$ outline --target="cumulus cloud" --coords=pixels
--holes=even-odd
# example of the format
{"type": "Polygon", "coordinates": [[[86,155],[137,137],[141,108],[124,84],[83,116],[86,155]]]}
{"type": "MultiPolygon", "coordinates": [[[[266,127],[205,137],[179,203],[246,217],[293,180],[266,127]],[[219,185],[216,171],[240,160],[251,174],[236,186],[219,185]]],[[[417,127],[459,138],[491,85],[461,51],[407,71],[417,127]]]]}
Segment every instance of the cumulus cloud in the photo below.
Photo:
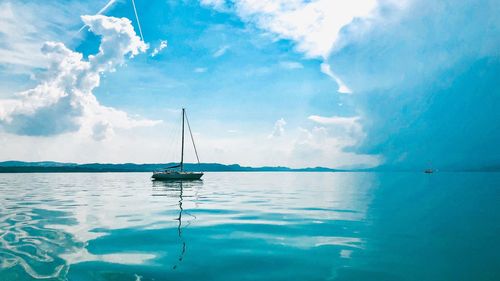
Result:
{"type": "Polygon", "coordinates": [[[380,161],[377,155],[358,154],[351,151],[345,151],[345,147],[355,144],[358,140],[345,134],[340,139],[336,132],[337,128],[332,125],[318,125],[313,123],[312,127],[291,127],[287,124],[286,133],[279,137],[272,137],[268,134],[261,134],[253,132],[249,135],[244,132],[236,134],[227,134],[223,136],[212,137],[208,135],[201,135],[197,144],[203,153],[203,162],[236,163],[243,165],[262,166],[270,165],[275,166],[304,167],[314,167],[319,166],[337,168],[363,168],[376,166],[380,161]],[[235,159],[235,155],[239,156],[235,159]]]}
{"type": "Polygon", "coordinates": [[[336,134],[332,134],[331,129],[324,126],[316,126],[311,129],[299,128],[299,132],[297,136],[293,141],[290,153],[290,157],[294,162],[301,163],[309,163],[309,165],[322,165],[330,167],[349,166],[363,167],[376,165],[377,161],[376,157],[365,155],[358,155],[353,153],[345,152],[344,147],[348,145],[352,145],[355,140],[350,138],[339,138],[336,134]]]}
{"type": "MultiPolygon", "coordinates": [[[[106,12],[116,3],[117,3],[117,0],[111,0],[97,12],[96,15],[100,15],[105,13],[106,12]]],[[[83,25],[78,31],[79,32],[81,32],[86,26],[87,25],[83,25]]]]}
{"type": "Polygon", "coordinates": [[[500,7],[496,1],[467,1],[411,1],[404,8],[387,4],[380,9],[376,18],[356,21],[345,27],[341,36],[342,46],[331,55],[328,62],[335,65],[335,70],[352,89],[355,94],[350,96],[350,103],[360,115],[360,121],[367,136],[356,151],[363,153],[382,153],[386,159],[386,165],[407,168],[424,168],[430,166],[438,168],[476,168],[500,164],[500,122],[500,89],[497,84],[500,71],[500,7]]]}
{"type": "Polygon", "coordinates": [[[285,128],[284,128],[287,123],[283,118],[281,118],[275,122],[273,130],[269,136],[269,138],[279,137],[283,135],[285,131],[285,128]]]}
{"type": "Polygon", "coordinates": [[[126,57],[132,57],[146,51],[148,47],[135,33],[130,21],[125,18],[117,18],[97,15],[93,16],[82,16],[82,20],[94,34],[101,36],[101,41],[98,53],[90,56],[85,61],[82,54],[68,49],[63,43],[47,42],[43,46],[42,51],[49,61],[50,65],[36,87],[16,94],[13,98],[0,100],[0,126],[8,132],[21,135],[42,136],[53,135],[81,130],[86,131],[97,139],[104,139],[104,132],[111,132],[113,128],[130,128],[138,126],[150,126],[158,123],[157,121],[133,118],[123,111],[101,105],[92,92],[100,83],[100,77],[102,73],[115,71],[116,67],[122,65],[126,57]]]}
{"type": "Polygon", "coordinates": [[[309,129],[303,128],[299,128],[299,134],[293,139],[290,151],[290,162],[300,165],[305,163],[309,166],[314,165],[321,165],[329,167],[344,168],[363,168],[374,167],[380,163],[380,157],[377,155],[371,155],[355,153],[351,151],[346,151],[345,148],[356,144],[360,138],[357,134],[362,133],[357,129],[353,130],[353,126],[359,128],[355,125],[347,125],[344,121],[340,126],[336,124],[328,124],[315,126],[309,129]]]}
{"type": "Polygon", "coordinates": [[[234,155],[239,155],[237,162],[243,165],[261,166],[266,165],[283,165],[293,167],[311,167],[320,166],[336,168],[365,168],[377,166],[381,159],[379,155],[362,154],[346,150],[346,147],[351,147],[357,144],[363,137],[363,132],[357,116],[347,117],[332,116],[328,117],[312,115],[307,123],[300,127],[292,127],[282,118],[276,120],[272,132],[268,134],[260,134],[254,131],[249,135],[242,131],[237,134],[228,134],[215,138],[208,135],[201,135],[201,139],[197,142],[204,153],[204,161],[214,161],[224,163],[235,163],[234,155]]]}
{"type": "Polygon", "coordinates": [[[154,49],[151,53],[151,57],[154,57],[158,55],[163,49],[167,47],[168,43],[166,40],[161,40],[159,46],[155,48],[154,49]]]}
{"type": "Polygon", "coordinates": [[[361,142],[366,136],[364,132],[361,124],[361,120],[359,116],[347,117],[336,116],[328,117],[320,116],[316,115],[312,115],[307,118],[314,122],[329,132],[329,135],[333,137],[334,136],[339,139],[344,140],[341,142],[345,144],[345,148],[355,145],[361,142]]]}
{"type": "Polygon", "coordinates": [[[93,139],[97,141],[101,141],[107,138],[114,133],[111,126],[108,122],[102,121],[95,123],[92,128],[92,135],[93,139]]]}
{"type": "Polygon", "coordinates": [[[367,168],[379,165],[382,157],[378,155],[358,153],[346,148],[356,146],[365,136],[358,116],[350,117],[342,117],[336,116],[328,117],[312,115],[307,118],[312,121],[314,125],[307,128],[299,127],[296,134],[286,140],[289,144],[279,143],[283,153],[287,154],[288,161],[294,165],[299,166],[305,166],[320,165],[328,167],[345,168],[367,168]]]}

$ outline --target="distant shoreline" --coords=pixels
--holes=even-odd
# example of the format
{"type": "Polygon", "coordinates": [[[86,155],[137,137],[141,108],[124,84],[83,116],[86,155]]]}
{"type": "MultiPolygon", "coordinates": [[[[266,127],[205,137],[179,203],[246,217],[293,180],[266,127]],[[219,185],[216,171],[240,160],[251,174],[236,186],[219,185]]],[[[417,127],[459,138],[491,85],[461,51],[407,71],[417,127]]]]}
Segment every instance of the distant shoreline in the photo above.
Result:
{"type": "MultiPolygon", "coordinates": [[[[51,161],[37,162],[9,161],[0,162],[0,173],[86,173],[135,172],[151,172],[161,170],[178,163],[162,163],[144,164],[126,163],[120,164],[92,163],[84,164],[55,162],[51,161]]],[[[198,164],[190,163],[186,163],[184,167],[186,171],[220,172],[418,172],[422,172],[425,170],[413,169],[392,168],[383,166],[374,168],[344,169],[337,169],[322,167],[293,168],[281,166],[272,166],[254,167],[242,166],[238,164],[202,163],[198,164]]],[[[474,169],[444,169],[436,170],[436,172],[500,172],[500,166],[487,167],[474,169]]]]}
{"type": "MultiPolygon", "coordinates": [[[[98,163],[82,164],[70,163],[48,162],[33,162],[11,161],[0,162],[0,173],[94,173],[117,172],[151,172],[164,169],[177,163],[140,164],[131,163],[117,164],[106,164],[98,163]]],[[[216,163],[199,163],[201,164],[186,163],[184,166],[186,171],[226,172],[343,172],[348,170],[333,169],[324,167],[304,168],[293,168],[277,166],[277,167],[266,166],[262,167],[251,167],[241,166],[237,164],[228,165],[216,163]]]]}

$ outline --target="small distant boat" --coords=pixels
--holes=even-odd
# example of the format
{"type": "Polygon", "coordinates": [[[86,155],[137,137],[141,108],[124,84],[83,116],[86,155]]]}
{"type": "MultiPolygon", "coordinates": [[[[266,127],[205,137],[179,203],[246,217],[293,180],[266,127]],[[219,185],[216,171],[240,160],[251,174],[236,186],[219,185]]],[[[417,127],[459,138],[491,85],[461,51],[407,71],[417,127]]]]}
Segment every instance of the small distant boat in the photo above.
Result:
{"type": "Polygon", "coordinates": [[[184,108],[182,108],[182,135],[181,156],[180,163],[177,165],[169,167],[162,171],[153,172],[152,178],[155,180],[200,180],[203,175],[203,172],[188,172],[184,171],[184,130],[185,126],[184,125],[186,119],[195,153],[197,158],[198,164],[200,163],[193,137],[187,117],[186,112],[184,108]]]}
{"type": "Polygon", "coordinates": [[[425,172],[423,173],[430,174],[434,172],[435,171],[431,169],[427,169],[423,171],[425,172]]]}

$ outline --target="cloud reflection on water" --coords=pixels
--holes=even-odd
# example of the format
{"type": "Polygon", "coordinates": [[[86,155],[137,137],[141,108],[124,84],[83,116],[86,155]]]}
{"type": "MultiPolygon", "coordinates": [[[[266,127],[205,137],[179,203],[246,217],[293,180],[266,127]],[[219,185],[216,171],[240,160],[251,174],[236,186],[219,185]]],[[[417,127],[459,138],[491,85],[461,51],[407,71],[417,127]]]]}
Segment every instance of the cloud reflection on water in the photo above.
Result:
{"type": "MultiPolygon", "coordinates": [[[[174,276],[170,270],[195,276],[201,271],[231,266],[231,262],[241,259],[259,260],[260,255],[268,250],[276,258],[281,256],[299,261],[305,252],[326,249],[335,260],[348,260],[350,256],[364,247],[362,222],[366,221],[372,190],[376,185],[376,178],[370,175],[353,176],[348,174],[312,173],[209,173],[203,182],[176,183],[150,182],[149,175],[144,173],[108,173],[104,174],[57,174],[1,175],[0,255],[10,257],[2,260],[0,276],[22,272],[34,278],[64,277],[72,274],[92,278],[84,269],[99,265],[121,265],[119,272],[130,272],[130,276],[140,275],[145,280],[153,279],[157,271],[174,276]],[[32,248],[15,252],[16,243],[32,248]],[[227,264],[218,264],[217,260],[226,260],[227,264]]],[[[91,274],[105,274],[97,269],[91,274]]]]}

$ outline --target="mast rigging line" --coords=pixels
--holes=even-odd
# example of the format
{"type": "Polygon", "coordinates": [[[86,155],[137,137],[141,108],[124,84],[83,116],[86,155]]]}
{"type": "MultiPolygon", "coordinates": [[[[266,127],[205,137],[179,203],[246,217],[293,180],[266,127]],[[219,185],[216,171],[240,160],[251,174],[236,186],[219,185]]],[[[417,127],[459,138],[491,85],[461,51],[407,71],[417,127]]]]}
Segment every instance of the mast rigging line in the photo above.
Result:
{"type": "MultiPolygon", "coordinates": [[[[117,2],[117,0],[110,0],[105,6],[98,11],[95,15],[100,15],[107,11],[108,9],[109,8],[117,2]]],[[[72,36],[72,38],[79,34],[80,32],[84,30],[87,26],[85,23],[78,31],[77,33],[72,36]]]]}
{"type": "MultiPolygon", "coordinates": [[[[138,15],[136,7],[135,2],[134,0],[131,0],[134,12],[137,22],[140,35],[143,42],[145,42],[144,39],[142,31],[142,29],[138,15]]],[[[96,15],[100,15],[107,11],[108,9],[116,3],[119,1],[117,0],[110,0],[107,4],[96,13],[96,15]]],[[[88,26],[85,23],[76,33],[73,37],[76,36],[88,26]]]]}
{"type": "Polygon", "coordinates": [[[187,123],[191,138],[194,149],[198,164],[200,164],[200,163],[197,151],[194,140],[190,126],[188,118],[186,113],[184,112],[186,119],[187,123]]]}
{"type": "Polygon", "coordinates": [[[141,26],[138,15],[136,7],[135,2],[136,1],[132,0],[132,3],[134,11],[138,26],[142,41],[144,42],[144,39],[141,26]]]}
{"type": "MultiPolygon", "coordinates": [[[[175,141],[179,139],[180,133],[180,127],[178,126],[172,126],[167,132],[167,140],[168,140],[165,147],[166,148],[165,159],[171,162],[166,162],[168,163],[172,162],[176,162],[177,154],[178,153],[177,146],[178,142],[175,141]]],[[[175,122],[175,124],[179,124],[181,122],[175,122]]]]}

